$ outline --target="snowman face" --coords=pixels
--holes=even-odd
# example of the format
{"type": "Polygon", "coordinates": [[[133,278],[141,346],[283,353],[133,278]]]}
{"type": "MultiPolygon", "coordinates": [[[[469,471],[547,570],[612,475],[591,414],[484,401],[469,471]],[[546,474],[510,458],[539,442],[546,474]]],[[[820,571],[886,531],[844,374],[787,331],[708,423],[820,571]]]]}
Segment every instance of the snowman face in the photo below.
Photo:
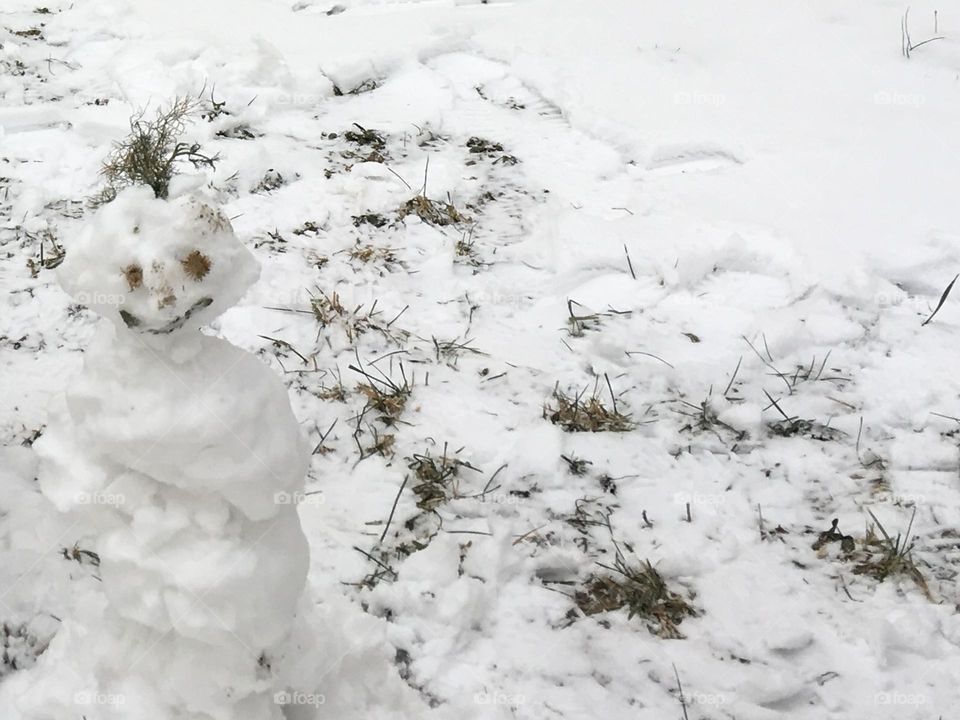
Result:
{"type": "Polygon", "coordinates": [[[60,270],[61,283],[76,299],[129,331],[157,335],[167,335],[185,328],[196,328],[208,322],[237,301],[258,276],[258,264],[235,236],[228,219],[219,211],[195,196],[186,196],[167,201],[155,198],[149,188],[127,188],[98,211],[75,242],[68,247],[67,257],[60,270]]]}

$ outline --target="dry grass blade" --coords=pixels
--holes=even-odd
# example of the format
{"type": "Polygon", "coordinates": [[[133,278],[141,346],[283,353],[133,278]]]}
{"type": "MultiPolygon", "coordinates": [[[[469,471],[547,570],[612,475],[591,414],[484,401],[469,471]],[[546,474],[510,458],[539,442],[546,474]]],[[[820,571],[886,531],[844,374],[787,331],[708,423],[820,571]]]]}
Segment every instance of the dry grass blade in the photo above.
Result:
{"type": "Polygon", "coordinates": [[[921,326],[925,326],[931,322],[936,314],[937,314],[947,299],[955,283],[960,276],[960,274],[957,274],[945,289],[935,309],[922,324],[921,326]]]}

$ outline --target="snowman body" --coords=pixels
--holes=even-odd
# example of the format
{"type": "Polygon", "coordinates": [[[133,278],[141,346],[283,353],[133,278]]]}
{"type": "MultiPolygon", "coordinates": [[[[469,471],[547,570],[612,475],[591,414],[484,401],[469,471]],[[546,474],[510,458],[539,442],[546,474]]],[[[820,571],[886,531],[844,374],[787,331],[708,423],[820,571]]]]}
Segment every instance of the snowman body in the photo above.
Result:
{"type": "Polygon", "coordinates": [[[273,669],[286,644],[307,575],[308,549],[293,501],[302,491],[308,458],[282,382],[254,356],[220,339],[203,334],[199,328],[234,304],[258,277],[259,267],[218,210],[193,196],[160,201],[147,188],[125,189],[88,222],[60,270],[61,285],[78,300],[112,321],[100,328],[85,355],[84,368],[37,448],[41,456],[41,488],[61,512],[71,513],[97,550],[103,594],[85,602],[63,626],[32,675],[33,686],[19,699],[24,718],[84,717],[88,720],[141,717],[156,720],[277,720],[284,715],[274,696],[283,689],[273,669]]]}

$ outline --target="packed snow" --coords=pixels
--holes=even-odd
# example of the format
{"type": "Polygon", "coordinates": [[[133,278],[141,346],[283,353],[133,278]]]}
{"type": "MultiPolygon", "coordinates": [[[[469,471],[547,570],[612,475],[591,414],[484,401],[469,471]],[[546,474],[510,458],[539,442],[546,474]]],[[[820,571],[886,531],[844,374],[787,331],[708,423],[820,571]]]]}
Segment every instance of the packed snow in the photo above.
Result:
{"type": "Polygon", "coordinates": [[[472,718],[951,719],[960,707],[960,374],[960,299],[947,291],[959,270],[960,12],[937,4],[760,2],[263,0],[80,0],[50,4],[8,0],[0,11],[0,699],[2,720],[270,720],[472,718]],[[134,117],[189,94],[204,101],[184,139],[219,157],[215,169],[184,167],[168,200],[135,186],[94,210],[102,163],[134,117]]]}

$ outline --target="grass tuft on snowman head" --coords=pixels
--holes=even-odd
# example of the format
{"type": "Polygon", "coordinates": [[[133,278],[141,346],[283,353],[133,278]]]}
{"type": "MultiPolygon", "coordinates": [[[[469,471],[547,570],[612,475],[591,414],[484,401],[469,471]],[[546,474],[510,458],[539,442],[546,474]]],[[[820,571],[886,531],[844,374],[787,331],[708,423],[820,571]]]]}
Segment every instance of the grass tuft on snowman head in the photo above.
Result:
{"type": "Polygon", "coordinates": [[[158,108],[154,118],[148,119],[144,109],[130,118],[130,133],[123,139],[114,144],[113,150],[101,168],[101,174],[105,179],[105,187],[89,200],[92,207],[97,207],[113,200],[121,189],[134,185],[150,186],[157,198],[168,198],[171,180],[182,162],[190,162],[195,168],[206,167],[214,168],[219,155],[209,156],[203,153],[199,144],[184,142],[181,138],[189,121],[204,105],[200,97],[184,96],[175,98],[169,106],[158,108]]]}

